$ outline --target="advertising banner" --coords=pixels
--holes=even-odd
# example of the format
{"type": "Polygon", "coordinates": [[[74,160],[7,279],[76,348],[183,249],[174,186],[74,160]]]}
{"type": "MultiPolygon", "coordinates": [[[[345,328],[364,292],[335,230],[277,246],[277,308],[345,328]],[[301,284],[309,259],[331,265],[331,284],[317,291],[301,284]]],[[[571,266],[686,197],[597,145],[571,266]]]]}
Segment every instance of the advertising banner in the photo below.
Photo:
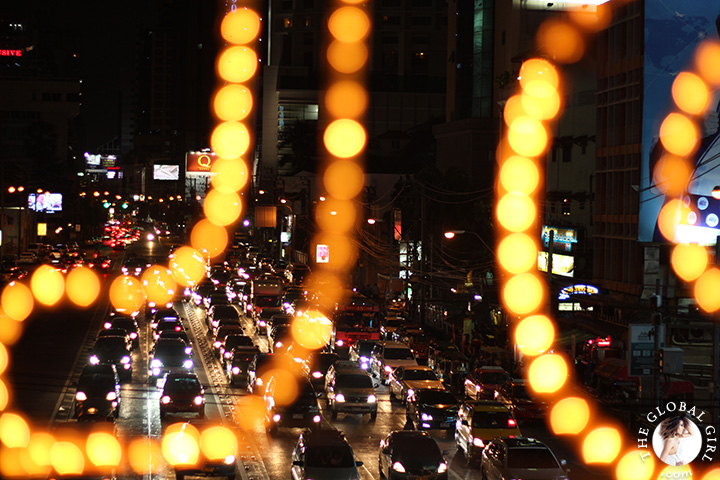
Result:
{"type": "Polygon", "coordinates": [[[217,160],[217,155],[213,152],[207,151],[209,152],[188,152],[186,155],[186,172],[198,174],[210,174],[213,163],[217,160]]]}
{"type": "MultiPolygon", "coordinates": [[[[668,114],[680,111],[674,104],[672,96],[672,84],[681,71],[696,72],[694,56],[700,43],[706,40],[718,41],[719,36],[715,21],[720,11],[720,5],[716,2],[701,2],[682,0],[649,0],[645,3],[645,39],[641,176],[639,188],[640,198],[638,241],[647,242],[668,242],[658,231],[657,220],[661,208],[671,199],[656,187],[653,170],[664,154],[662,146],[658,140],[660,125],[668,114]]],[[[690,211],[682,215],[673,241],[687,243],[691,242],[707,245],[715,244],[716,238],[720,231],[720,199],[713,198],[712,191],[720,182],[720,145],[718,113],[720,90],[711,91],[710,102],[704,114],[695,120],[701,139],[700,146],[690,158],[692,172],[688,186],[681,199],[690,211]]]]}

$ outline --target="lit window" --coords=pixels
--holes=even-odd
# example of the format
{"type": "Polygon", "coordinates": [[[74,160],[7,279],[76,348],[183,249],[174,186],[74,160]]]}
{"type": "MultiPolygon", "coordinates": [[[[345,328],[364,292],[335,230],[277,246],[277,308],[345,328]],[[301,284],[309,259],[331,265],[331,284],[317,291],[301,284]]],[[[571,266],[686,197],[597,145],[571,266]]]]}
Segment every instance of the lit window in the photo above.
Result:
{"type": "Polygon", "coordinates": [[[292,28],[292,23],[293,25],[292,18],[284,18],[283,20],[283,24],[284,28],[289,29],[287,28],[292,28]]]}

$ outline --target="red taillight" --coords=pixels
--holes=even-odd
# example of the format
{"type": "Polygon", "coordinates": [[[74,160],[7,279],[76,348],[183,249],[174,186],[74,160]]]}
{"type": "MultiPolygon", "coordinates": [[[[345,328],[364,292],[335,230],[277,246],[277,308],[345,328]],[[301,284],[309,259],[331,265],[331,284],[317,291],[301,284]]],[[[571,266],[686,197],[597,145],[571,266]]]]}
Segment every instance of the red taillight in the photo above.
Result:
{"type": "Polygon", "coordinates": [[[177,332],[181,331],[181,326],[176,326],[175,329],[176,333],[177,332]]]}
{"type": "Polygon", "coordinates": [[[509,420],[508,418],[508,426],[511,427],[516,427],[517,423],[515,419],[510,418],[509,420]]]}

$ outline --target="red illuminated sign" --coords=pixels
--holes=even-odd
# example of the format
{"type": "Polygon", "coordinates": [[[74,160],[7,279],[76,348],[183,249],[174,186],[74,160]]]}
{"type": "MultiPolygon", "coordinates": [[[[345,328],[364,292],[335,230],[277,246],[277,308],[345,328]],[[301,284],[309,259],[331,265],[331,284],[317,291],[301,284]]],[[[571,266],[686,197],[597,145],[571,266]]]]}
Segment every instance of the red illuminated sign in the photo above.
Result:
{"type": "Polygon", "coordinates": [[[17,57],[22,57],[22,50],[10,49],[0,49],[0,56],[17,57]]]}
{"type": "Polygon", "coordinates": [[[188,152],[186,158],[186,172],[210,173],[213,164],[217,158],[217,155],[213,152],[188,152]]]}

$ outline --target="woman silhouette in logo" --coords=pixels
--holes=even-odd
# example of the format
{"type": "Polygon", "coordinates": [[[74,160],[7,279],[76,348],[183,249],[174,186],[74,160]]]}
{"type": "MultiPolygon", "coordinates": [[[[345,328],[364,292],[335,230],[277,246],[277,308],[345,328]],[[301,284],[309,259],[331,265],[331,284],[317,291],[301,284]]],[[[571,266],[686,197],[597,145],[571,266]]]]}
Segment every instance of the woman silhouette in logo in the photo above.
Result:
{"type": "Polygon", "coordinates": [[[660,456],[660,460],[670,465],[674,465],[678,466],[687,463],[683,457],[683,439],[693,436],[692,428],[689,420],[682,415],[667,418],[660,423],[660,435],[663,441],[663,449],[660,456]]]}

